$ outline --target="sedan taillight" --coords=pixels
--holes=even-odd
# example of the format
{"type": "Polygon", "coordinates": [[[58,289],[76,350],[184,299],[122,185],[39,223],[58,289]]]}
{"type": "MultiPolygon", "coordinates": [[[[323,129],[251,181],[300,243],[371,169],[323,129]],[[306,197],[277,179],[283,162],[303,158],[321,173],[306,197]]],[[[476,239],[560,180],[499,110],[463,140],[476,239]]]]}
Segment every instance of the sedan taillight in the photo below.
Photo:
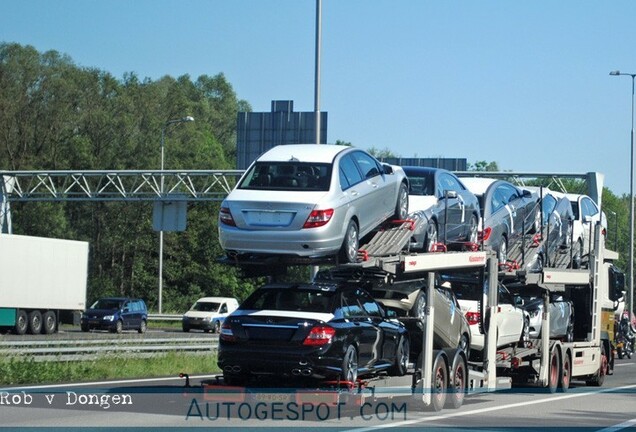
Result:
{"type": "Polygon", "coordinates": [[[236,226],[236,225],[229,208],[225,207],[221,207],[220,209],[219,218],[220,222],[224,223],[225,225],[232,226],[236,226]]]}
{"type": "Polygon", "coordinates": [[[482,231],[479,232],[478,237],[479,241],[487,241],[489,238],[492,232],[492,228],[491,227],[487,227],[482,231]]]}
{"type": "Polygon", "coordinates": [[[326,210],[313,210],[310,214],[303,226],[303,228],[314,228],[326,225],[332,217],[334,213],[334,209],[328,209],[326,210]]]}
{"type": "Polygon", "coordinates": [[[308,346],[322,346],[327,344],[331,342],[335,333],[335,329],[329,326],[322,325],[313,327],[303,342],[303,345],[308,346]]]}
{"type": "Polygon", "coordinates": [[[228,321],[224,321],[223,325],[222,325],[219,337],[222,340],[230,342],[236,341],[236,337],[234,335],[230,325],[228,321]]]}
{"type": "Polygon", "coordinates": [[[467,320],[469,325],[475,325],[479,324],[481,316],[482,315],[478,312],[466,312],[465,316],[467,320]]]}

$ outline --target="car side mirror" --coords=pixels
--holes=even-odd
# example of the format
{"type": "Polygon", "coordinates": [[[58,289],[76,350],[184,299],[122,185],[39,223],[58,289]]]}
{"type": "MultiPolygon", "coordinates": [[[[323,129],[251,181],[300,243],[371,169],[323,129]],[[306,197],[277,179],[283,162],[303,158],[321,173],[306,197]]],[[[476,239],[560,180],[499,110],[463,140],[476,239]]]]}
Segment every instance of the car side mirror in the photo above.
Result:
{"type": "Polygon", "coordinates": [[[457,195],[457,191],[451,190],[446,190],[445,189],[443,198],[450,199],[452,199],[457,198],[458,194],[457,195]]]}
{"type": "Polygon", "coordinates": [[[125,312],[129,312],[129,308],[128,307],[124,307],[122,312],[127,313],[125,312]]]}
{"type": "Polygon", "coordinates": [[[587,214],[584,218],[584,221],[587,223],[589,223],[593,221],[593,220],[592,216],[588,215],[587,214]]]}
{"type": "Polygon", "coordinates": [[[393,174],[393,167],[387,164],[383,164],[382,166],[383,168],[384,174],[393,174]]]}
{"type": "Polygon", "coordinates": [[[520,297],[515,297],[515,304],[518,306],[523,306],[525,303],[524,299],[520,297]]]}

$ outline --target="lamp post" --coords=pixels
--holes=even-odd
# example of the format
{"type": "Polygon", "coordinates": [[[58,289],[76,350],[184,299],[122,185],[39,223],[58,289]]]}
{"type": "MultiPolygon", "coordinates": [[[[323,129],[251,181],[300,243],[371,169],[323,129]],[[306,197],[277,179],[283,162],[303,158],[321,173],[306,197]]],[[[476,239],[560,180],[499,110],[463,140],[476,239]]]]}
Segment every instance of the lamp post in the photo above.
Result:
{"type": "Polygon", "coordinates": [[[636,74],[630,73],[622,73],[617,70],[610,72],[610,76],[630,76],[632,80],[631,103],[631,125],[630,146],[631,150],[630,155],[630,216],[629,239],[629,312],[632,313],[633,309],[633,297],[634,291],[633,287],[634,281],[634,277],[633,273],[634,269],[634,191],[634,111],[634,83],[636,74]]]}
{"type": "MultiPolygon", "coordinates": [[[[191,116],[187,116],[182,118],[169,120],[163,126],[161,134],[161,168],[160,190],[161,200],[164,200],[164,177],[163,173],[164,169],[164,147],[166,130],[170,125],[188,122],[193,122],[194,118],[191,116]]],[[[163,220],[161,223],[161,228],[159,232],[159,253],[158,286],[158,313],[162,314],[162,301],[163,279],[163,220]]]]}

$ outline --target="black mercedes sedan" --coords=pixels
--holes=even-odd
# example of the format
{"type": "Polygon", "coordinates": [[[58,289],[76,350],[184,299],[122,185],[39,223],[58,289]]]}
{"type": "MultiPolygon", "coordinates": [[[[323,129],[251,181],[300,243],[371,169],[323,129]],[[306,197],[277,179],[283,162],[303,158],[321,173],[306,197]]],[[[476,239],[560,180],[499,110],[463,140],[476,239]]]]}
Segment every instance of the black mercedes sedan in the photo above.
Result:
{"type": "Polygon", "coordinates": [[[339,283],[269,284],[254,291],[241,305],[238,309],[226,318],[221,329],[218,356],[218,366],[222,369],[225,382],[231,385],[244,385],[257,376],[264,376],[285,378],[293,376],[310,380],[334,379],[354,383],[358,376],[371,375],[385,371],[392,375],[404,375],[408,366],[410,346],[407,330],[397,319],[390,318],[380,305],[364,289],[344,282],[339,283]]]}

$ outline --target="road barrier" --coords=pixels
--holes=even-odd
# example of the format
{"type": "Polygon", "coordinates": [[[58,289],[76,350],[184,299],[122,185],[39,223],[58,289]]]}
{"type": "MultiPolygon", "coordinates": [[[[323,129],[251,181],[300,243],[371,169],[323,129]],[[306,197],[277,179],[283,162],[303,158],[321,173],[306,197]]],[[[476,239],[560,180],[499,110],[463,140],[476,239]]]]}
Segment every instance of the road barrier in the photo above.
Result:
{"type": "Polygon", "coordinates": [[[135,357],[154,356],[168,351],[198,353],[204,354],[214,352],[218,347],[218,340],[210,337],[190,337],[188,338],[150,338],[118,339],[114,338],[91,340],[80,339],[68,340],[9,341],[0,341],[0,354],[3,358],[12,357],[30,357],[37,361],[60,361],[91,360],[111,356],[126,356],[135,357]]]}

